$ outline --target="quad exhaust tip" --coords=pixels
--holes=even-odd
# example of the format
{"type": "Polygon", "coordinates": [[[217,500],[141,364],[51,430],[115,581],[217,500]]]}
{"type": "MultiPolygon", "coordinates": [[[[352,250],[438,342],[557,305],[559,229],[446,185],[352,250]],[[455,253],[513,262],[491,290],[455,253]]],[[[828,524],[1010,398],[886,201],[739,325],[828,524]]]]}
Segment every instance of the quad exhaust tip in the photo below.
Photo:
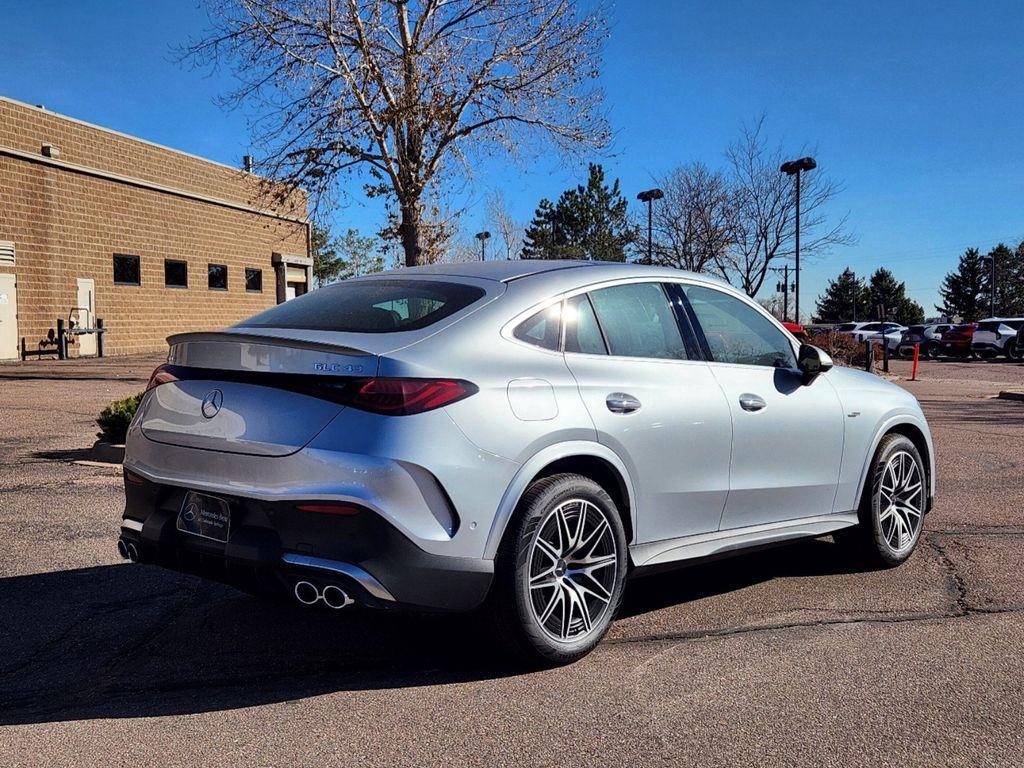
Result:
{"type": "Polygon", "coordinates": [[[328,607],[335,610],[340,610],[355,602],[344,590],[335,585],[327,585],[321,589],[309,581],[301,580],[296,583],[293,591],[296,599],[303,605],[312,606],[321,601],[328,607]]]}

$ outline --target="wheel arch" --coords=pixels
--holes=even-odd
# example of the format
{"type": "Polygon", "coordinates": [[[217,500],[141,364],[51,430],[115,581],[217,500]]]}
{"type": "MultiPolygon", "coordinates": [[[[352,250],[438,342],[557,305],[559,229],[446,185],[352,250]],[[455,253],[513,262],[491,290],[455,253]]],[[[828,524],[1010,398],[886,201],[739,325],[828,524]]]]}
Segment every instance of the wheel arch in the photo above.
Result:
{"type": "Polygon", "coordinates": [[[931,510],[935,489],[935,469],[934,450],[927,424],[923,423],[923,418],[906,415],[897,415],[885,420],[877,430],[870,449],[866,457],[856,497],[859,509],[861,504],[874,458],[884,437],[890,434],[899,434],[905,436],[915,445],[924,462],[927,479],[927,489],[926,512],[931,510]]]}
{"type": "Polygon", "coordinates": [[[486,543],[484,557],[490,559],[495,557],[508,524],[527,488],[538,479],[560,473],[572,473],[588,477],[602,486],[615,502],[626,533],[627,542],[632,543],[636,529],[635,496],[631,480],[624,464],[612,450],[600,444],[583,441],[574,441],[547,447],[535,455],[522,466],[513,479],[503,496],[486,543]]]}

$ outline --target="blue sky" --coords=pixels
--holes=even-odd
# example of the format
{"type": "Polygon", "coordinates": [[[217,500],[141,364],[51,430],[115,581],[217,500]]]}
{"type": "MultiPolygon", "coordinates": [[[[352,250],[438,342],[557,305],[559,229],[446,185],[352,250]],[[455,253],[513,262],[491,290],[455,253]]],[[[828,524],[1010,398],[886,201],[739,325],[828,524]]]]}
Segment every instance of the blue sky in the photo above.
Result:
{"type": "MultiPolygon", "coordinates": [[[[806,311],[827,280],[849,265],[862,274],[887,265],[931,314],[939,281],[965,247],[1024,240],[1024,24],[1024,6],[1019,2],[807,2],[618,0],[601,78],[617,139],[602,161],[630,198],[671,167],[697,158],[715,166],[743,123],[766,113],[768,136],[790,148],[814,147],[819,165],[844,185],[832,215],[846,214],[859,243],[820,257],[804,268],[802,302],[806,311]]],[[[71,2],[0,0],[6,46],[0,65],[0,94],[234,165],[249,150],[245,115],[223,112],[212,99],[232,86],[228,74],[196,72],[176,62],[170,50],[207,26],[206,12],[191,2],[102,0],[71,2]]],[[[525,168],[492,161],[478,169],[469,199],[480,203],[488,189],[502,188],[517,218],[528,221],[540,196],[553,197],[582,178],[586,170],[552,160],[534,162],[525,168]]],[[[381,223],[379,205],[362,203],[357,189],[354,202],[333,215],[337,228],[354,226],[369,234],[381,223]]],[[[463,226],[471,232],[484,223],[482,203],[466,213],[463,226]]]]}

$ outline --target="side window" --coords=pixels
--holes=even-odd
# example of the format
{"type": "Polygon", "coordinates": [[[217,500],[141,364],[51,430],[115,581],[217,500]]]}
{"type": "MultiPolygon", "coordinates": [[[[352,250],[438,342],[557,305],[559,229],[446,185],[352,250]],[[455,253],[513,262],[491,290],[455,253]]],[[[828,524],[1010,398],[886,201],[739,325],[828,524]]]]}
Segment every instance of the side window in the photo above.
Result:
{"type": "Polygon", "coordinates": [[[696,285],[684,285],[683,289],[706,339],[714,361],[737,364],[792,368],[796,368],[796,358],[791,344],[785,334],[759,312],[739,299],[724,292],[696,285]]]}
{"type": "Polygon", "coordinates": [[[633,283],[596,290],[589,294],[611,355],[633,357],[672,359],[686,359],[685,346],[672,308],[661,284],[657,283],[633,283]]]}
{"type": "Polygon", "coordinates": [[[513,336],[519,340],[546,349],[555,350],[559,348],[561,320],[561,303],[557,303],[551,306],[539,311],[518,325],[513,332],[513,336]]]}
{"type": "Polygon", "coordinates": [[[564,313],[565,331],[565,344],[564,348],[566,352],[605,355],[607,351],[604,340],[589,298],[585,295],[578,295],[567,300],[564,313]]]}

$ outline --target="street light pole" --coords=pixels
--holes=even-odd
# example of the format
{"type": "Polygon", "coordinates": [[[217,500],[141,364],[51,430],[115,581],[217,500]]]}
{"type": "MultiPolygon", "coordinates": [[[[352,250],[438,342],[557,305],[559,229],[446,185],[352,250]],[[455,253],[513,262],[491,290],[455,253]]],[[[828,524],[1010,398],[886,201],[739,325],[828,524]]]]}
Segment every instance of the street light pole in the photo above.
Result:
{"type": "Polygon", "coordinates": [[[990,292],[990,317],[995,317],[996,315],[995,309],[996,285],[996,262],[995,249],[990,253],[991,269],[990,292]]]}
{"type": "Polygon", "coordinates": [[[486,241],[491,237],[491,233],[488,231],[483,231],[476,234],[475,237],[480,240],[481,248],[481,262],[485,261],[486,259],[485,255],[486,241]]]}
{"type": "Polygon", "coordinates": [[[810,157],[806,157],[787,162],[782,164],[780,171],[790,176],[795,175],[795,193],[796,197],[795,204],[795,322],[800,323],[800,213],[801,191],[801,176],[803,172],[816,168],[816,161],[810,157]]]}
{"type": "Polygon", "coordinates": [[[646,265],[651,265],[653,262],[653,248],[652,243],[653,221],[653,201],[664,198],[663,190],[656,188],[640,192],[636,198],[642,202],[646,202],[648,207],[648,228],[646,265]]]}

